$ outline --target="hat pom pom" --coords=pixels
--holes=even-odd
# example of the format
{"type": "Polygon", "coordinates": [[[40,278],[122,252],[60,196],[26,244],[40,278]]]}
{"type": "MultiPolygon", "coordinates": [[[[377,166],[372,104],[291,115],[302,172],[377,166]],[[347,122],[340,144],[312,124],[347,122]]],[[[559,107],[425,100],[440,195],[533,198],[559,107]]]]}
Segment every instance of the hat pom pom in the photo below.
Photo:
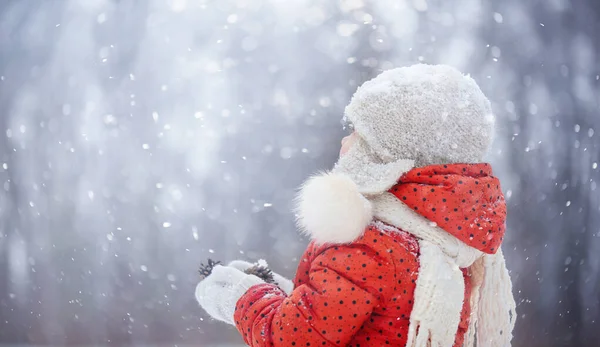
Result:
{"type": "Polygon", "coordinates": [[[309,235],[317,244],[334,243],[349,243],[355,240],[363,234],[365,229],[373,219],[371,203],[360,193],[358,187],[348,176],[341,174],[325,173],[311,178],[303,185],[296,200],[297,223],[304,234],[309,235]]]}

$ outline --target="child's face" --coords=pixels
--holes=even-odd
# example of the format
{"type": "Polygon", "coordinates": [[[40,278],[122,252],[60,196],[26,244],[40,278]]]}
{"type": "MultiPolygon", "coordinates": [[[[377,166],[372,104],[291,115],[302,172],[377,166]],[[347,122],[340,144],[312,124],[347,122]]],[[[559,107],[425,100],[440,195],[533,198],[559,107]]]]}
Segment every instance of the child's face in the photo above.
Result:
{"type": "Polygon", "coordinates": [[[357,138],[357,136],[355,132],[353,132],[353,133],[343,138],[341,142],[340,157],[344,155],[351,147],[353,145],[357,138]]]}

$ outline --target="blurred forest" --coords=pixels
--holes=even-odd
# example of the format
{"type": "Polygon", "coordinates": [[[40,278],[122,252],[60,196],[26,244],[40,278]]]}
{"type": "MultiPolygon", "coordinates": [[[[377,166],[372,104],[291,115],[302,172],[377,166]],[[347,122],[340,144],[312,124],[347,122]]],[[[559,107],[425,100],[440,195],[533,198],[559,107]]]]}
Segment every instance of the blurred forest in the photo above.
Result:
{"type": "Polygon", "coordinates": [[[192,297],[199,263],[209,257],[226,261],[267,259],[274,270],[291,277],[307,241],[296,232],[290,206],[297,186],[312,173],[332,167],[338,155],[343,110],[357,86],[384,70],[420,62],[450,64],[473,76],[492,102],[497,119],[497,137],[489,158],[502,182],[509,206],[509,226],[504,247],[519,307],[513,346],[600,346],[600,195],[598,191],[600,148],[600,0],[483,1],[479,0],[354,0],[332,1],[300,0],[85,0],[2,0],[0,8],[0,343],[39,345],[237,345],[242,342],[234,328],[209,320],[192,297]]]}

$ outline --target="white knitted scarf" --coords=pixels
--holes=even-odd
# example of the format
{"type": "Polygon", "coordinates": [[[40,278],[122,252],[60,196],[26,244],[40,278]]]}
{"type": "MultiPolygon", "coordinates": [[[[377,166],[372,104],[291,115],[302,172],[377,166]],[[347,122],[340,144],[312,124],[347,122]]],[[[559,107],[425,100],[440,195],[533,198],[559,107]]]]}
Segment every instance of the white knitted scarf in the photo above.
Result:
{"type": "Polygon", "coordinates": [[[420,252],[420,266],[414,296],[414,306],[411,314],[407,347],[450,347],[454,345],[464,300],[465,286],[462,268],[469,268],[471,277],[472,293],[470,298],[471,312],[469,328],[465,338],[464,347],[474,347],[476,342],[478,347],[506,347],[511,345],[512,333],[516,320],[515,303],[512,293],[512,286],[501,249],[494,255],[485,254],[474,248],[468,246],[407,206],[390,193],[385,193],[370,199],[375,219],[410,233],[419,238],[420,252]]]}

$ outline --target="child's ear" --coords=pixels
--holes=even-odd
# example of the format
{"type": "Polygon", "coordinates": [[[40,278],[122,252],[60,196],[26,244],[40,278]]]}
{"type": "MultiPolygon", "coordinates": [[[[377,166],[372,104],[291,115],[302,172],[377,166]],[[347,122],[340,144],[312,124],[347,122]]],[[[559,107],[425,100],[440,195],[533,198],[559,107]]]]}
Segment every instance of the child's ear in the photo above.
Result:
{"type": "Polygon", "coordinates": [[[358,187],[348,176],[341,174],[325,173],[311,178],[303,185],[296,199],[297,222],[303,233],[319,244],[332,243],[350,243],[362,235],[365,229],[372,220],[372,207],[370,202],[359,192],[358,187]]]}

